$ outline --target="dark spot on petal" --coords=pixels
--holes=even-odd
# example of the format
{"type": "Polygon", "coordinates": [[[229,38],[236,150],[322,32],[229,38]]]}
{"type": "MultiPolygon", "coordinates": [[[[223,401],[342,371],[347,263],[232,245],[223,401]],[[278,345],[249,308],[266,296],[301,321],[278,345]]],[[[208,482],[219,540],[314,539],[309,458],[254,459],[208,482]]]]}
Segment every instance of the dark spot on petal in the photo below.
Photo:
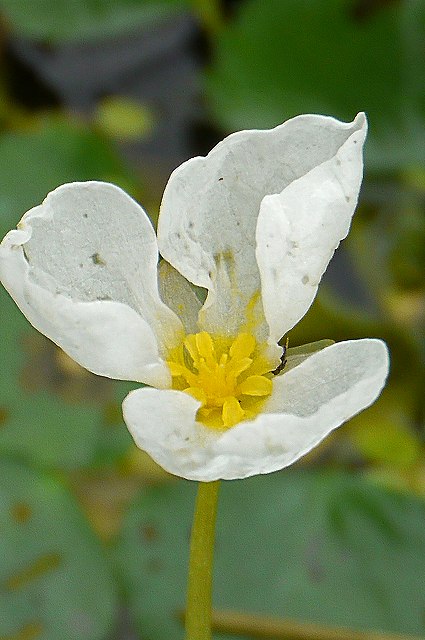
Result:
{"type": "Polygon", "coordinates": [[[79,263],[79,267],[82,268],[83,268],[84,264],[83,266],[83,263],[79,263]]]}
{"type": "Polygon", "coordinates": [[[191,220],[188,224],[188,228],[191,229],[194,227],[194,222],[192,221],[191,220]]]}
{"type": "Polygon", "coordinates": [[[93,262],[93,264],[101,266],[105,266],[106,264],[106,263],[101,257],[99,253],[96,252],[90,256],[93,262]]]}
{"type": "Polygon", "coordinates": [[[87,213],[83,213],[83,218],[87,218],[86,219],[88,218],[88,214],[87,213]]]}
{"type": "Polygon", "coordinates": [[[229,268],[234,262],[234,255],[231,249],[224,251],[218,253],[214,255],[214,260],[217,265],[225,265],[229,268]]]}
{"type": "Polygon", "coordinates": [[[306,285],[309,281],[309,277],[308,275],[304,275],[302,278],[302,284],[306,285]]]}
{"type": "Polygon", "coordinates": [[[220,176],[219,181],[223,181],[224,179],[225,178],[221,177],[220,176]]]}
{"type": "Polygon", "coordinates": [[[340,159],[336,159],[336,162],[337,166],[341,166],[341,161],[340,159]]]}
{"type": "Polygon", "coordinates": [[[141,534],[144,541],[149,543],[157,541],[159,538],[159,532],[156,526],[152,524],[143,524],[140,529],[141,534]]]}
{"type": "Polygon", "coordinates": [[[12,506],[11,511],[11,516],[14,521],[19,524],[23,524],[27,522],[31,518],[32,514],[32,509],[27,503],[21,502],[22,503],[17,503],[12,506]]]}
{"type": "Polygon", "coordinates": [[[345,196],[346,201],[347,203],[350,202],[350,197],[349,196],[345,196]]]}

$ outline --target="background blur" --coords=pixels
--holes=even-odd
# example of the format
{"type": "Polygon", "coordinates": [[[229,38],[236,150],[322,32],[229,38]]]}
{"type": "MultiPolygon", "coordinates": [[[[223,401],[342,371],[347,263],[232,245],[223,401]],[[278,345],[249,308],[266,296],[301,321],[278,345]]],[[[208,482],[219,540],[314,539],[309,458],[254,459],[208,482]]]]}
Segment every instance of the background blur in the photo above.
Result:
{"type": "MultiPolygon", "coordinates": [[[[362,109],[368,113],[370,131],[366,147],[366,172],[359,206],[350,235],[332,261],[312,310],[290,335],[291,346],[323,338],[339,340],[368,336],[385,338],[392,353],[390,382],[377,403],[338,431],[295,467],[273,475],[223,484],[218,524],[215,606],[321,623],[425,636],[425,451],[424,447],[425,289],[425,3],[420,0],[191,0],[0,0],[0,238],[52,189],[66,181],[100,179],[115,182],[131,193],[156,221],[161,194],[171,170],[192,155],[204,154],[226,134],[237,129],[271,127],[300,112],[324,113],[349,121],[362,109]]],[[[184,606],[187,552],[195,486],[170,477],[133,446],[121,418],[121,400],[133,386],[96,377],[78,366],[28,324],[2,288],[0,298],[0,640],[172,640],[183,637],[177,613],[184,606]]]]}

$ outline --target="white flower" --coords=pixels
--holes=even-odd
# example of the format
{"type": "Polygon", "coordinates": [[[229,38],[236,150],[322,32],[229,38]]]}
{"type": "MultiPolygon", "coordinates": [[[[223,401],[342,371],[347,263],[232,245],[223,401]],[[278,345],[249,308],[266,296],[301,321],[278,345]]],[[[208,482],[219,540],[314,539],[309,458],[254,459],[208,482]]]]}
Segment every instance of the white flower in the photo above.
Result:
{"type": "Polygon", "coordinates": [[[142,208],[118,187],[100,182],[66,184],[51,192],[42,204],[26,213],[16,229],[7,234],[0,247],[0,276],[6,288],[31,323],[86,369],[107,377],[137,381],[150,386],[132,391],[123,402],[124,418],[138,446],[171,473],[193,480],[233,479],[274,471],[289,465],[320,442],[329,432],[373,402],[383,387],[388,370],[388,353],[384,343],[375,339],[341,342],[311,353],[294,350],[282,372],[280,339],[304,316],[315,296],[319,281],[340,240],[347,235],[362,177],[362,147],[366,132],[366,118],[360,113],[352,123],[342,123],[330,117],[307,115],[294,118],[269,131],[241,131],[226,138],[205,157],[192,158],[172,173],[163,197],[158,228],[158,245],[151,223],[142,208]],[[202,305],[190,283],[206,289],[208,294],[202,305]],[[158,248],[164,260],[158,265],[158,248]]]}

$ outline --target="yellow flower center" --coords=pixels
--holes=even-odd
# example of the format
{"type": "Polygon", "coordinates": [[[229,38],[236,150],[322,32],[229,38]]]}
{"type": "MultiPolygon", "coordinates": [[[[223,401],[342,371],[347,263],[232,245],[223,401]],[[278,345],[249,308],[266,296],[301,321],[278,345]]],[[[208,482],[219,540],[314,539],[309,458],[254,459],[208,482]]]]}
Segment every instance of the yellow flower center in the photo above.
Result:
{"type": "Polygon", "coordinates": [[[264,355],[265,350],[250,333],[241,333],[235,339],[221,336],[212,336],[206,332],[187,335],[182,344],[170,354],[168,364],[173,380],[173,388],[184,391],[202,403],[197,415],[197,420],[209,427],[223,429],[231,427],[241,421],[254,418],[259,412],[265,400],[272,390],[271,370],[275,367],[264,355]]]}

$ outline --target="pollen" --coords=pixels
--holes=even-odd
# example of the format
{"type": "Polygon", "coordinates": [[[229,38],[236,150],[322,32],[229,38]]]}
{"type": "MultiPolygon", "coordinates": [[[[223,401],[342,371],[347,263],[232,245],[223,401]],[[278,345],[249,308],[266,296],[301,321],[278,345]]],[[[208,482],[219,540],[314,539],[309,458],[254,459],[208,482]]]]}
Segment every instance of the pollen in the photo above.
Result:
{"type": "Polygon", "coordinates": [[[212,335],[206,332],[186,335],[182,344],[170,354],[168,364],[173,380],[173,388],[184,391],[192,396],[201,403],[196,419],[210,428],[227,429],[244,420],[253,419],[260,411],[266,399],[272,391],[272,365],[264,355],[265,351],[257,342],[254,336],[248,333],[241,333],[235,338],[212,335]]]}

